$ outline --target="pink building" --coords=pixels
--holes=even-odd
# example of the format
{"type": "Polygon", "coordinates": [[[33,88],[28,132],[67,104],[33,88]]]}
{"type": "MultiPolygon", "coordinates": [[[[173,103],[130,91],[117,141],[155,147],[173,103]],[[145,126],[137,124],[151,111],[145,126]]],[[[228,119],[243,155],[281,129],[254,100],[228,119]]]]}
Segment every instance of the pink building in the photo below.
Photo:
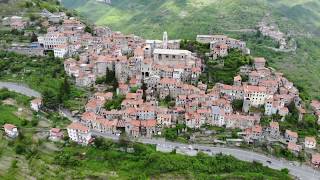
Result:
{"type": "Polygon", "coordinates": [[[57,141],[62,139],[63,137],[63,131],[62,133],[61,129],[57,128],[52,128],[50,131],[49,138],[50,140],[57,141]]]}

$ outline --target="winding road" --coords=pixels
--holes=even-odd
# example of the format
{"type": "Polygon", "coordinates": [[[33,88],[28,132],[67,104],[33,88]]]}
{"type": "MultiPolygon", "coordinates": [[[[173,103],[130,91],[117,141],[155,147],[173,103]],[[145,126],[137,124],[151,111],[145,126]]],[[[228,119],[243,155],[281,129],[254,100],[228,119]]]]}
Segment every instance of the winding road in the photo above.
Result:
{"type": "MultiPolygon", "coordinates": [[[[224,147],[214,147],[205,145],[193,144],[186,144],[168,141],[166,140],[154,138],[151,139],[147,138],[140,138],[134,140],[140,143],[147,144],[151,144],[169,148],[180,149],[187,153],[190,146],[193,148],[188,151],[195,150],[205,152],[211,155],[213,155],[221,153],[226,155],[230,155],[244,161],[251,162],[256,161],[261,163],[266,166],[271,167],[269,168],[280,170],[284,168],[288,169],[290,174],[297,177],[298,179],[305,180],[320,180],[320,172],[314,169],[309,166],[303,165],[296,165],[293,163],[286,160],[280,159],[270,156],[268,156],[254,152],[241,149],[232,148],[224,147]],[[267,161],[272,162],[268,163],[267,161]]],[[[93,135],[99,136],[110,139],[118,141],[119,137],[115,135],[110,135],[94,131],[93,130],[93,135]]]]}
{"type": "MultiPolygon", "coordinates": [[[[167,141],[162,139],[157,139],[153,138],[151,139],[143,138],[139,138],[134,141],[139,142],[145,144],[152,144],[164,147],[179,149],[183,149],[184,151],[193,150],[202,151],[212,155],[221,153],[227,155],[231,155],[241,160],[250,162],[257,161],[271,168],[279,170],[285,168],[289,169],[290,174],[297,177],[302,180],[320,180],[320,171],[315,170],[309,166],[303,165],[294,165],[294,163],[284,160],[250,151],[239,149],[223,147],[214,147],[205,145],[193,144],[185,144],[174,142],[167,141]],[[192,147],[192,149],[189,148],[192,147]]],[[[30,97],[41,97],[40,93],[22,84],[7,82],[0,82],[0,88],[6,88],[10,90],[23,94],[30,97]]],[[[110,139],[114,140],[118,140],[119,138],[118,136],[105,134],[103,133],[92,131],[93,135],[99,136],[110,139]]],[[[73,121],[77,121],[77,119],[72,117],[68,111],[63,110],[66,117],[73,121]]]]}
{"type": "Polygon", "coordinates": [[[10,82],[4,82],[0,81],[0,89],[3,88],[7,88],[8,90],[16,92],[24,95],[30,97],[41,97],[41,94],[38,92],[34,90],[23,84],[10,82]]]}

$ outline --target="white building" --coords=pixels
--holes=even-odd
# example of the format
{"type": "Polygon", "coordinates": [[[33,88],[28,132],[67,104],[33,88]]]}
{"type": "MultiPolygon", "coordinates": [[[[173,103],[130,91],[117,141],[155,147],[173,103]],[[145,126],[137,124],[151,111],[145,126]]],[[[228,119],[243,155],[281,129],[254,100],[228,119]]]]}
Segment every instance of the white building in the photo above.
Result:
{"type": "Polygon", "coordinates": [[[266,91],[267,92],[266,88],[263,86],[256,86],[246,85],[248,86],[244,86],[244,93],[245,97],[249,98],[252,106],[256,106],[264,105],[267,97],[266,91]]]}
{"type": "Polygon", "coordinates": [[[64,45],[67,44],[67,40],[68,40],[66,36],[62,33],[58,32],[48,32],[45,36],[41,37],[42,36],[38,37],[38,42],[43,45],[45,49],[54,49],[54,47],[56,47],[60,45],[64,45]]]}
{"type": "Polygon", "coordinates": [[[63,58],[66,56],[67,56],[68,52],[68,46],[66,45],[57,45],[59,46],[55,46],[53,49],[54,53],[54,57],[63,58]]]}
{"type": "Polygon", "coordinates": [[[154,62],[158,64],[168,65],[172,65],[173,66],[178,64],[180,65],[185,64],[189,61],[192,60],[193,57],[191,52],[187,50],[182,50],[164,49],[155,49],[154,52],[154,62]]]}
{"type": "Polygon", "coordinates": [[[4,127],[5,133],[8,137],[12,138],[16,138],[19,134],[18,130],[16,126],[11,124],[5,124],[4,127]]]}
{"type": "Polygon", "coordinates": [[[84,145],[88,145],[92,140],[91,132],[90,132],[89,128],[77,122],[74,122],[67,127],[68,135],[70,139],[71,140],[80,144],[84,145]]]}
{"type": "Polygon", "coordinates": [[[226,41],[228,38],[227,36],[223,35],[197,35],[196,40],[201,43],[210,43],[214,41],[216,41],[218,43],[226,43],[226,41]]]}
{"type": "Polygon", "coordinates": [[[211,124],[216,126],[223,127],[221,126],[225,125],[225,121],[224,116],[225,118],[225,113],[223,109],[218,106],[212,106],[211,110],[212,114],[212,119],[211,124]]]}
{"type": "Polygon", "coordinates": [[[37,99],[33,99],[30,104],[32,110],[36,111],[37,113],[39,111],[42,105],[42,99],[40,98],[35,98],[37,99]]]}
{"type": "Polygon", "coordinates": [[[155,49],[180,49],[180,41],[182,40],[169,40],[168,38],[168,34],[169,33],[165,32],[163,34],[163,40],[145,40],[146,46],[150,47],[151,51],[153,51],[155,49]]]}
{"type": "Polygon", "coordinates": [[[313,149],[316,148],[316,141],[315,137],[305,137],[305,143],[304,141],[305,148],[313,149]]]}
{"type": "Polygon", "coordinates": [[[57,128],[52,128],[49,133],[49,139],[53,141],[58,141],[62,139],[63,137],[63,133],[61,129],[57,128]]]}

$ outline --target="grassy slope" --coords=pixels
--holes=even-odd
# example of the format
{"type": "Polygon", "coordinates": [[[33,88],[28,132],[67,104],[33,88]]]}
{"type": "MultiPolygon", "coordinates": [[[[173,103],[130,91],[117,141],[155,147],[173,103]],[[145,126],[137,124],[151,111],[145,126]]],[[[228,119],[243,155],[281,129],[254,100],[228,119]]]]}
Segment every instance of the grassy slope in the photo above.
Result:
{"type": "MultiPolygon", "coordinates": [[[[58,95],[61,84],[64,80],[64,74],[62,61],[59,59],[53,59],[49,57],[30,57],[13,53],[7,53],[3,51],[0,51],[0,80],[4,81],[19,82],[25,83],[34,89],[42,93],[47,90],[50,90],[58,95]]],[[[80,105],[84,104],[82,98],[84,98],[85,94],[83,90],[79,89],[74,86],[71,86],[71,95],[69,100],[65,101],[64,105],[70,109],[75,110],[79,108],[79,104],[80,105]]]]}
{"type": "Polygon", "coordinates": [[[210,157],[206,155],[200,155],[196,157],[189,157],[177,154],[166,154],[155,152],[154,147],[143,145],[135,145],[136,153],[128,153],[117,151],[118,145],[109,142],[106,148],[84,147],[55,143],[55,144],[42,141],[38,143],[31,139],[30,134],[26,134],[25,138],[9,142],[0,136],[0,162],[8,164],[9,168],[5,169],[0,166],[0,179],[26,179],[22,177],[33,177],[39,179],[119,179],[197,179],[259,179],[288,180],[292,178],[282,172],[265,167],[258,163],[250,163],[237,160],[229,156],[220,156],[210,157]],[[18,144],[26,149],[23,153],[17,154],[16,151],[18,144]],[[14,159],[18,160],[17,164],[13,165],[14,159]],[[58,149],[54,152],[52,149],[58,149]]]}
{"type": "Polygon", "coordinates": [[[252,20],[257,22],[267,10],[264,3],[260,3],[248,8],[246,8],[252,4],[246,1],[242,2],[229,0],[225,1],[191,0],[176,0],[156,1],[138,0],[134,1],[126,0],[114,0],[112,6],[104,5],[94,1],[84,1],[64,0],[63,2],[65,6],[77,9],[85,16],[99,24],[108,24],[115,30],[120,30],[124,32],[137,34],[146,37],[155,38],[159,38],[166,29],[169,33],[170,37],[187,38],[193,37],[198,33],[208,33],[208,29],[212,29],[212,31],[221,30],[231,27],[234,29],[242,28],[250,26],[252,20]],[[218,27],[217,24],[222,24],[223,26],[218,27]]]}
{"type": "Polygon", "coordinates": [[[114,0],[112,6],[106,5],[99,3],[94,0],[63,0],[63,4],[67,7],[78,10],[82,15],[94,22],[112,27],[115,30],[119,30],[128,33],[134,33],[149,38],[161,38],[162,31],[169,31],[169,38],[181,38],[194,39],[197,34],[220,33],[228,34],[235,37],[241,37],[242,34],[228,31],[241,29],[254,28],[266,13],[271,13],[272,19],[278,23],[282,31],[293,33],[299,44],[299,48],[296,53],[275,53],[258,44],[253,40],[249,38],[249,47],[252,48],[253,55],[262,55],[266,57],[270,60],[269,64],[274,67],[285,73],[285,75],[313,97],[320,95],[320,59],[319,47],[320,41],[320,2],[315,0],[244,0],[240,1],[228,0],[221,1],[215,0],[168,0],[164,1],[132,0],[114,0]],[[312,37],[306,36],[310,32],[312,37]]]}
{"type": "Polygon", "coordinates": [[[39,0],[3,0],[1,1],[0,2],[0,14],[1,18],[3,16],[19,15],[27,14],[31,13],[38,12],[44,8],[45,8],[51,11],[58,11],[59,7],[56,2],[55,0],[45,0],[47,1],[39,0]],[[26,7],[26,2],[31,2],[40,6],[40,8],[37,6],[31,7],[26,7]]]}

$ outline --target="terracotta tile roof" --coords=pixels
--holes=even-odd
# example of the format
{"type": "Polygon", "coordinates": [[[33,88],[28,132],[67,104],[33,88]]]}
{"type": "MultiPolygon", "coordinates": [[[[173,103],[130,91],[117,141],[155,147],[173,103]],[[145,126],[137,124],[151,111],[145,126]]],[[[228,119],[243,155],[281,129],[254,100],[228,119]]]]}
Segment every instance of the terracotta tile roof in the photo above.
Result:
{"type": "Polygon", "coordinates": [[[190,70],[193,72],[201,72],[201,68],[199,67],[194,67],[190,70]]]}
{"type": "Polygon", "coordinates": [[[157,121],[153,119],[151,120],[147,120],[143,121],[142,119],[141,124],[141,125],[145,127],[155,127],[157,123],[157,121]]]}
{"type": "Polygon", "coordinates": [[[234,81],[241,81],[242,79],[240,75],[238,75],[234,77],[234,81]]]}
{"type": "Polygon", "coordinates": [[[225,90],[238,91],[242,91],[243,89],[243,87],[241,86],[234,86],[223,84],[223,88],[222,86],[223,90],[225,90]]]}
{"type": "Polygon", "coordinates": [[[312,108],[316,110],[320,110],[320,101],[318,100],[312,100],[311,104],[310,104],[312,108]]]}
{"type": "Polygon", "coordinates": [[[312,158],[311,162],[314,164],[320,164],[320,154],[318,153],[314,154],[312,154],[312,158]]]}
{"type": "Polygon", "coordinates": [[[2,127],[4,127],[4,129],[11,130],[15,128],[16,128],[16,126],[11,124],[6,124],[2,127]]]}
{"type": "Polygon", "coordinates": [[[254,57],[254,62],[257,63],[265,63],[266,61],[267,60],[263,57],[256,57],[255,59],[254,57]]]}
{"type": "Polygon", "coordinates": [[[106,127],[116,127],[116,126],[118,122],[118,120],[111,120],[103,119],[99,119],[99,121],[101,124],[102,125],[106,127]]]}
{"type": "Polygon", "coordinates": [[[112,99],[113,95],[113,93],[111,92],[101,93],[103,92],[98,92],[93,95],[99,98],[110,99],[112,99]]]}
{"type": "Polygon", "coordinates": [[[171,78],[163,78],[160,80],[160,84],[177,84],[177,81],[175,79],[171,78]]]}
{"type": "Polygon", "coordinates": [[[281,108],[279,110],[281,115],[282,114],[288,114],[289,112],[288,108],[286,107],[281,108]]]}
{"type": "Polygon", "coordinates": [[[104,55],[99,55],[101,56],[98,56],[96,63],[98,62],[102,62],[109,63],[116,60],[116,58],[109,55],[103,56],[104,55]]]}
{"type": "Polygon", "coordinates": [[[132,100],[137,99],[137,94],[135,93],[127,93],[126,95],[126,99],[131,99],[132,100]]]}
{"type": "Polygon", "coordinates": [[[306,112],[307,111],[303,108],[299,107],[298,109],[299,113],[305,114],[306,112]]]}
{"type": "Polygon", "coordinates": [[[86,112],[82,114],[81,119],[85,121],[92,121],[96,119],[97,117],[95,113],[91,112],[86,112]]]}
{"type": "Polygon", "coordinates": [[[140,81],[136,78],[131,78],[129,82],[130,85],[137,85],[139,82],[140,81]]]}
{"type": "Polygon", "coordinates": [[[220,44],[218,45],[214,48],[223,49],[228,49],[228,46],[225,44],[220,44]]]}
{"type": "Polygon", "coordinates": [[[40,98],[36,98],[32,100],[31,103],[34,104],[38,104],[36,105],[42,104],[42,99],[40,98]]]}
{"type": "Polygon", "coordinates": [[[270,121],[270,127],[275,129],[279,129],[279,123],[277,122],[272,121],[271,123],[270,121]]]}
{"type": "Polygon", "coordinates": [[[316,141],[315,137],[305,137],[305,142],[311,142],[316,143],[316,141]]]}
{"type": "Polygon", "coordinates": [[[185,112],[185,109],[182,107],[175,107],[175,109],[174,110],[178,112],[185,112]]]}
{"type": "Polygon", "coordinates": [[[263,80],[265,81],[260,81],[262,82],[258,83],[264,86],[277,86],[278,84],[279,83],[275,80],[263,80]]]}
{"type": "Polygon", "coordinates": [[[266,92],[266,88],[263,86],[257,86],[248,85],[244,86],[244,91],[247,92],[266,92]]]}
{"type": "Polygon", "coordinates": [[[198,109],[196,112],[199,114],[209,114],[210,112],[210,110],[206,109],[198,109]]]}
{"type": "Polygon", "coordinates": [[[260,118],[260,116],[251,116],[236,114],[231,114],[224,117],[228,120],[239,121],[258,121],[260,118]]]}
{"type": "Polygon", "coordinates": [[[178,95],[178,98],[176,99],[185,100],[187,99],[187,96],[185,95],[178,95]]]}
{"type": "Polygon", "coordinates": [[[258,71],[251,71],[249,74],[249,76],[253,76],[257,77],[262,76],[262,74],[257,72],[258,71]]]}
{"type": "Polygon", "coordinates": [[[188,99],[195,99],[200,98],[200,95],[198,94],[190,94],[189,96],[188,94],[188,99]]]}
{"type": "Polygon", "coordinates": [[[155,112],[156,111],[156,107],[154,106],[152,106],[148,104],[145,103],[143,104],[138,108],[137,107],[137,111],[144,112],[155,112]]]}
{"type": "Polygon", "coordinates": [[[288,147],[286,147],[290,150],[295,151],[300,151],[300,146],[295,143],[291,142],[289,142],[288,145],[288,147]]]}
{"type": "Polygon", "coordinates": [[[130,87],[126,84],[122,83],[120,84],[119,85],[119,89],[124,90],[126,90],[130,87]]]}
{"type": "Polygon", "coordinates": [[[122,111],[121,110],[117,110],[113,109],[109,111],[108,111],[104,109],[100,112],[103,112],[100,114],[111,115],[118,115],[122,113],[122,111]]]}
{"type": "Polygon", "coordinates": [[[86,109],[87,108],[93,109],[98,107],[102,105],[103,103],[104,102],[98,99],[92,99],[90,100],[89,101],[86,105],[86,109]]]}
{"type": "Polygon", "coordinates": [[[128,108],[124,110],[124,113],[129,114],[136,114],[137,112],[138,111],[134,108],[128,108]]]}
{"type": "Polygon", "coordinates": [[[290,130],[286,130],[286,134],[289,136],[296,138],[298,138],[298,136],[297,132],[294,132],[290,130]]]}
{"type": "Polygon", "coordinates": [[[252,131],[258,133],[262,133],[262,127],[260,125],[256,125],[252,127],[252,131]]]}
{"type": "Polygon", "coordinates": [[[60,133],[61,131],[61,129],[57,128],[52,128],[50,131],[53,133],[60,133]]]}
{"type": "Polygon", "coordinates": [[[137,47],[134,51],[134,55],[137,56],[144,56],[144,52],[143,48],[139,47],[137,47]]]}
{"type": "Polygon", "coordinates": [[[89,128],[85,126],[80,123],[76,122],[71,123],[67,128],[70,129],[72,129],[79,130],[83,132],[89,132],[89,128]]]}
{"type": "Polygon", "coordinates": [[[139,120],[132,120],[129,122],[132,126],[139,127],[140,127],[141,123],[139,120]]]}
{"type": "Polygon", "coordinates": [[[157,117],[160,118],[171,119],[171,115],[169,114],[158,114],[157,117]]]}

